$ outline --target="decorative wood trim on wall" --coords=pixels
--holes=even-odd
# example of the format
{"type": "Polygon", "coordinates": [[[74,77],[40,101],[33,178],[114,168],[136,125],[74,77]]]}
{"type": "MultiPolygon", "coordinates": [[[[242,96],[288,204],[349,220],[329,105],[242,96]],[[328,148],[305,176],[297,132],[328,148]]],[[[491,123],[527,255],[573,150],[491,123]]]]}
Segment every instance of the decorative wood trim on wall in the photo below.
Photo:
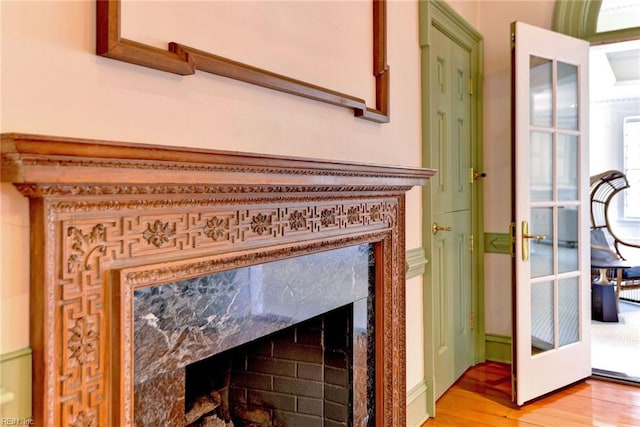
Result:
{"type": "Polygon", "coordinates": [[[426,264],[428,263],[426,256],[424,247],[419,247],[406,251],[406,270],[407,280],[424,274],[426,264]]]}
{"type": "Polygon", "coordinates": [[[130,322],[113,301],[112,273],[144,266],[165,264],[162,275],[192,274],[199,268],[268,262],[283,256],[301,255],[366,241],[376,246],[376,425],[398,427],[406,425],[405,354],[405,192],[414,185],[424,185],[435,171],[429,169],[397,167],[195,149],[13,134],[2,135],[2,182],[12,182],[30,201],[31,255],[30,336],[33,353],[33,416],[44,426],[128,425],[134,396],[121,392],[127,378],[114,349],[128,348],[119,330],[123,322],[130,322]]]}
{"type": "Polygon", "coordinates": [[[389,68],[386,62],[386,26],[386,0],[373,0],[373,72],[376,88],[376,108],[368,107],[363,99],[265,70],[175,42],[170,42],[166,51],[155,47],[121,37],[121,0],[97,0],[97,34],[96,53],[102,56],[181,75],[193,74],[198,70],[238,80],[271,89],[351,109],[356,117],[379,123],[389,123],[389,68]]]}

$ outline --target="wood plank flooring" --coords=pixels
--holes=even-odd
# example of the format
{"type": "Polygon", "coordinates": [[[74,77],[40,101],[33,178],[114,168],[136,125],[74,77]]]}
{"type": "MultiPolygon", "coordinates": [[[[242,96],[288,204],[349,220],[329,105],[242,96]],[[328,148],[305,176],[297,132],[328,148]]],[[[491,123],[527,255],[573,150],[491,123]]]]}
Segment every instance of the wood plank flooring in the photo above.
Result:
{"type": "Polygon", "coordinates": [[[510,365],[488,362],[470,368],[436,403],[436,417],[428,420],[422,427],[456,426],[488,426],[492,427],[515,426],[531,427],[614,426],[640,426],[640,387],[616,383],[595,379],[589,379],[546,396],[519,408],[511,400],[510,365]]]}

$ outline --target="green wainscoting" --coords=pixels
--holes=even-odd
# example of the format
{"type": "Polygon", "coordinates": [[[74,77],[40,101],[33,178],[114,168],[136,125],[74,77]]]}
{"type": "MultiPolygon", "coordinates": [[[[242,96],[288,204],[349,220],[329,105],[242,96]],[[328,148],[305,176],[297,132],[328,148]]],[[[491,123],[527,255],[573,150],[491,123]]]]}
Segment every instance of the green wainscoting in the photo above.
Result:
{"type": "Polygon", "coordinates": [[[496,233],[484,232],[484,249],[485,253],[494,253],[511,255],[512,247],[511,241],[508,233],[496,233]]]}
{"type": "Polygon", "coordinates": [[[512,355],[511,352],[511,346],[512,342],[511,338],[512,337],[492,334],[485,334],[486,361],[490,361],[510,364],[512,355]]]}
{"type": "Polygon", "coordinates": [[[406,279],[408,280],[415,277],[423,275],[425,270],[425,267],[428,261],[425,254],[425,250],[422,246],[414,249],[408,250],[406,253],[406,279]]]}
{"type": "Polygon", "coordinates": [[[5,420],[29,420],[32,414],[32,395],[31,391],[32,379],[32,352],[30,348],[26,348],[1,355],[0,356],[0,419],[5,420]]]}
{"type": "MultiPolygon", "coordinates": [[[[511,337],[487,333],[485,336],[485,356],[487,361],[491,361],[505,363],[511,363],[511,337]]],[[[484,253],[491,253],[502,254],[511,256],[512,252],[512,244],[509,233],[497,233],[485,232],[484,237],[484,253]]]]}

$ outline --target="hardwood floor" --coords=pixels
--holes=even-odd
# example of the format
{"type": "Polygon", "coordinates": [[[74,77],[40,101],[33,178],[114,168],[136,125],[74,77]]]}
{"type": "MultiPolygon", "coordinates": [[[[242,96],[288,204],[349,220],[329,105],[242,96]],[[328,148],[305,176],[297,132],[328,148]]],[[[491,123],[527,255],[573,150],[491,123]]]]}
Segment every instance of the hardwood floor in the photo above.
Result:
{"type": "Polygon", "coordinates": [[[428,420],[422,427],[454,426],[489,426],[493,427],[514,426],[530,427],[534,426],[557,427],[586,426],[640,426],[640,387],[592,379],[581,382],[540,399],[519,408],[511,402],[510,365],[488,362],[476,366],[467,371],[460,380],[439,399],[436,405],[436,417],[428,420]]]}

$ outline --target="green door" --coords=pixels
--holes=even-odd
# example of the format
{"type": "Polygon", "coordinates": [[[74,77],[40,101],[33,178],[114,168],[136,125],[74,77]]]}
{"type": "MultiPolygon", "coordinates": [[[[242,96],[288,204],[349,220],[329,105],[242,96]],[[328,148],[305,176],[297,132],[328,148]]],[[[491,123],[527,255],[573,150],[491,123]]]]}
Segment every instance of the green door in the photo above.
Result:
{"type": "Polygon", "coordinates": [[[425,342],[425,381],[427,388],[427,408],[430,416],[435,416],[435,402],[471,365],[484,360],[484,325],[482,313],[483,289],[482,282],[483,240],[482,225],[482,181],[476,171],[482,167],[481,140],[481,105],[482,37],[445,2],[436,0],[419,1],[422,86],[423,166],[438,169],[437,173],[424,188],[423,205],[423,240],[427,261],[424,278],[425,342]]]}
{"type": "Polygon", "coordinates": [[[436,400],[474,363],[473,302],[471,253],[473,241],[472,232],[472,182],[470,178],[472,145],[471,132],[471,53],[438,28],[432,28],[430,35],[430,123],[429,136],[430,166],[439,171],[432,181],[431,196],[432,224],[428,224],[432,231],[431,248],[431,281],[433,289],[434,349],[434,392],[436,400]]]}

